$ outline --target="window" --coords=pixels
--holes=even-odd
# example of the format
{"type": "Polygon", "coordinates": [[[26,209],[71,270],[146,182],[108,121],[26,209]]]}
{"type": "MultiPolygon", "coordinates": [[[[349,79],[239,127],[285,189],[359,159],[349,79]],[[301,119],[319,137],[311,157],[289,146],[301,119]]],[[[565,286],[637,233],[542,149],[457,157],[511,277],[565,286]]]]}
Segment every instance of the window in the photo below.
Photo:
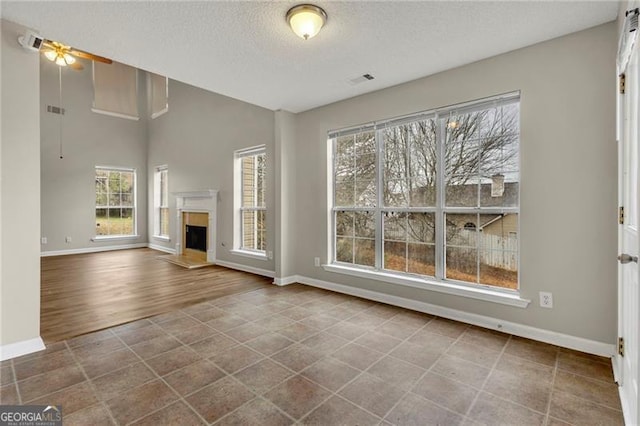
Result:
{"type": "Polygon", "coordinates": [[[120,63],[105,64],[93,61],[93,78],[94,98],[92,111],[98,113],[126,119],[138,120],[137,73],[137,69],[120,63]]]}
{"type": "Polygon", "coordinates": [[[96,167],[95,183],[96,193],[96,236],[136,236],[136,193],[135,189],[136,183],[136,173],[134,169],[123,169],[100,167],[96,167]]]}
{"type": "Polygon", "coordinates": [[[148,84],[149,109],[150,113],[150,118],[154,119],[162,115],[168,111],[168,78],[166,77],[149,72],[147,72],[148,84]]]}
{"type": "Polygon", "coordinates": [[[388,273],[416,275],[458,284],[508,289],[518,289],[519,139],[519,94],[511,94],[462,105],[458,105],[401,118],[330,133],[329,138],[333,146],[333,243],[332,263],[388,273]]]}
{"type": "Polygon", "coordinates": [[[236,218],[238,225],[236,231],[236,240],[234,245],[238,250],[252,252],[264,256],[266,248],[266,224],[265,217],[266,213],[265,194],[265,178],[266,158],[264,145],[235,152],[236,160],[236,218]]]}
{"type": "Polygon", "coordinates": [[[160,166],[155,168],[154,179],[154,236],[169,239],[169,215],[168,192],[168,166],[160,166]]]}

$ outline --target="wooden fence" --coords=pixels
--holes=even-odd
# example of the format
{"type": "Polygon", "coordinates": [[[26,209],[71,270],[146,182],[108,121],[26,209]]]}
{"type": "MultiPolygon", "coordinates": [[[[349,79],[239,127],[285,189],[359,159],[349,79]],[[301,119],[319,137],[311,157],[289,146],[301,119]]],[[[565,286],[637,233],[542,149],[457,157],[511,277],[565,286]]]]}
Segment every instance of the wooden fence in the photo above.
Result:
{"type": "Polygon", "coordinates": [[[518,271],[518,241],[516,236],[510,236],[506,237],[467,230],[462,230],[459,234],[451,238],[447,244],[471,247],[476,247],[479,249],[480,263],[499,268],[514,271],[518,271]]]}

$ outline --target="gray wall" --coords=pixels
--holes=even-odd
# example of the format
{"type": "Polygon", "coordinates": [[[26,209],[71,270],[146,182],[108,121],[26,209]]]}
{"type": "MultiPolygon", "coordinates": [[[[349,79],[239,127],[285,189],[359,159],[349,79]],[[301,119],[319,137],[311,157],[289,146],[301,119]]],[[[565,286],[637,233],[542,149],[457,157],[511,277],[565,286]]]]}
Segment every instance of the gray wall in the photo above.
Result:
{"type": "Polygon", "coordinates": [[[276,239],[275,260],[275,275],[277,279],[295,274],[295,253],[293,228],[293,222],[295,215],[295,119],[295,115],[286,111],[275,111],[275,166],[274,170],[276,190],[275,199],[275,215],[276,219],[275,228],[276,239]]]}
{"type": "Polygon", "coordinates": [[[39,245],[40,229],[40,163],[39,81],[38,54],[24,50],[17,42],[17,36],[24,33],[24,28],[15,24],[1,20],[1,73],[0,96],[1,100],[0,117],[1,124],[0,159],[0,345],[24,341],[39,338],[40,282],[40,249],[39,245]]]}
{"type": "MultiPolygon", "coordinates": [[[[152,206],[153,186],[153,171],[156,166],[167,164],[169,170],[170,242],[156,240],[151,236],[149,241],[153,244],[173,249],[177,243],[175,225],[175,198],[171,193],[175,192],[211,189],[218,190],[217,259],[274,271],[274,261],[250,259],[229,253],[233,246],[233,167],[234,151],[243,148],[265,144],[267,157],[267,251],[275,250],[275,218],[273,213],[275,200],[274,159],[274,112],[263,108],[197,88],[174,80],[169,80],[169,111],[158,118],[149,121],[148,130],[149,141],[148,150],[148,165],[149,205],[152,206]]],[[[148,221],[153,226],[153,209],[149,209],[148,221]]]]}
{"type": "Polygon", "coordinates": [[[616,205],[615,78],[616,24],[611,23],[505,54],[425,78],[302,113],[296,116],[296,187],[295,196],[297,211],[294,231],[297,274],[309,277],[400,296],[612,344],[616,335],[616,205]],[[327,263],[327,130],[349,126],[517,90],[521,90],[521,295],[534,301],[528,308],[524,309],[330,273],[313,266],[313,258],[317,256],[327,263]],[[554,309],[538,308],[538,291],[551,291],[554,298],[554,309]]]}
{"type": "Polygon", "coordinates": [[[41,216],[42,236],[47,238],[49,243],[41,245],[42,252],[62,250],[90,248],[147,242],[147,153],[146,94],[145,73],[139,72],[139,101],[140,121],[135,121],[91,112],[93,98],[92,71],[90,62],[84,61],[85,70],[78,71],[67,68],[62,68],[62,105],[65,109],[62,121],[63,158],[59,159],[60,115],[46,112],[47,105],[59,106],[59,67],[40,54],[40,96],[42,212],[41,216]],[[137,239],[115,240],[95,242],[90,240],[95,236],[95,169],[96,165],[135,168],[137,172],[137,239]],[[64,242],[67,235],[73,239],[71,243],[64,242]]]}

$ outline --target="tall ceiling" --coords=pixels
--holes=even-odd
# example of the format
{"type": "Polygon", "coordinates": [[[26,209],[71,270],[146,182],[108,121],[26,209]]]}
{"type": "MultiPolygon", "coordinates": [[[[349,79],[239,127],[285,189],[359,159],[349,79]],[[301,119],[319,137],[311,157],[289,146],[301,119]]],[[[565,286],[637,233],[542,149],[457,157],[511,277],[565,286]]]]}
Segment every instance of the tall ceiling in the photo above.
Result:
{"type": "Polygon", "coordinates": [[[303,2],[281,1],[155,1],[15,2],[3,0],[0,5],[1,17],[39,31],[42,36],[127,64],[218,93],[274,110],[282,109],[299,112],[408,81],[614,20],[618,9],[618,1],[342,1],[314,1],[328,13],[328,23],[315,38],[305,41],[297,37],[286,24],[285,15],[290,6],[303,2]],[[349,81],[367,73],[376,78],[356,85],[349,81]]]}

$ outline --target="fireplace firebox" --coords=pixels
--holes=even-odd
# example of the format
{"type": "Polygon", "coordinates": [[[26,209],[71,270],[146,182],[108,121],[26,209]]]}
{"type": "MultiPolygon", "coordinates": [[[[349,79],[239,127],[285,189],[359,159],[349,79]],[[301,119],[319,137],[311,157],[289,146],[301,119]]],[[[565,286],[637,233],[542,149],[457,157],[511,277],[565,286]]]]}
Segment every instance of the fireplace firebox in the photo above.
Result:
{"type": "Polygon", "coordinates": [[[187,223],[186,228],[186,235],[185,248],[206,252],[207,250],[207,227],[203,226],[188,225],[187,223]]]}

